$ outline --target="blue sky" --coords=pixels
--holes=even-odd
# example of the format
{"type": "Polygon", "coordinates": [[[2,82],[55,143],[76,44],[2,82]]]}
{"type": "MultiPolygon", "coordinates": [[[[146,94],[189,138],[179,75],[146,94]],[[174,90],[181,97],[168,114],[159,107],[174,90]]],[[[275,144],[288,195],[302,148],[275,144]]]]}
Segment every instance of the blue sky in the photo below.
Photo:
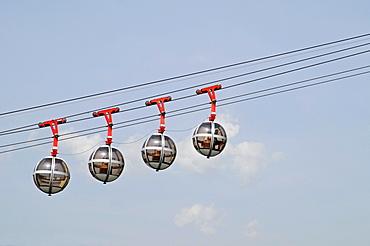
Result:
{"type": "MultiPolygon", "coordinates": [[[[370,238],[366,229],[370,227],[369,165],[370,111],[368,106],[369,74],[341,81],[218,108],[217,119],[226,129],[229,139],[225,152],[209,160],[197,154],[191,145],[192,128],[208,117],[209,110],[167,119],[167,134],[173,138],[178,148],[178,155],[174,164],[166,170],[157,173],[145,165],[140,156],[140,148],[146,137],[158,128],[159,121],[113,130],[113,145],[121,150],[125,157],[126,167],[120,178],[114,182],[104,185],[91,177],[87,168],[88,155],[105,140],[105,133],[97,134],[60,142],[59,156],[66,160],[71,172],[71,181],[64,191],[51,197],[40,192],[33,183],[32,172],[38,161],[50,153],[51,144],[0,155],[0,197],[0,245],[225,245],[288,246],[299,245],[336,246],[370,244],[370,238]]],[[[365,1],[79,1],[0,1],[0,69],[2,92],[0,99],[0,112],[8,111],[138,84],[301,48],[367,33],[370,25],[370,3],[365,1]]],[[[168,91],[194,85],[233,74],[251,71],[299,58],[289,58],[212,75],[186,80],[23,114],[0,118],[0,130],[31,124],[112,105],[158,94],[175,98],[191,94],[194,90],[167,95],[168,91]]],[[[369,55],[365,54],[351,59],[228,90],[216,91],[219,100],[235,95],[369,64],[369,55]]],[[[50,136],[50,129],[38,129],[30,132],[0,137],[0,145],[50,136]]],[[[59,126],[61,134],[106,124],[102,117],[59,126]]],[[[157,114],[155,106],[113,115],[115,122],[157,114]]],[[[200,95],[185,100],[165,103],[167,111],[209,101],[208,96],[200,95]]],[[[254,75],[221,84],[226,86],[260,76],[254,75]]],[[[145,101],[127,107],[143,106],[145,101]]]]}

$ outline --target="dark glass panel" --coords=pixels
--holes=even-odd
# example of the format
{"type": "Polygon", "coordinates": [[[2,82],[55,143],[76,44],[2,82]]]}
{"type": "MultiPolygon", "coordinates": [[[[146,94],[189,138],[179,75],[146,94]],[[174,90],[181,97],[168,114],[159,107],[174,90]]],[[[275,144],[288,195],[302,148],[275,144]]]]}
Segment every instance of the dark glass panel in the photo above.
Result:
{"type": "Polygon", "coordinates": [[[125,161],[123,160],[123,156],[122,154],[118,149],[112,148],[112,160],[116,160],[121,162],[125,161]]]}
{"type": "Polygon", "coordinates": [[[50,176],[52,175],[48,174],[38,174],[40,173],[36,174],[37,187],[38,186],[49,186],[50,184],[50,176]]]}
{"type": "Polygon", "coordinates": [[[196,138],[198,139],[197,140],[198,148],[203,149],[207,149],[211,147],[211,137],[205,136],[200,136],[196,138]]]}
{"type": "Polygon", "coordinates": [[[56,158],[55,161],[55,166],[54,170],[57,171],[68,173],[68,169],[66,164],[63,160],[56,158]]]}
{"type": "Polygon", "coordinates": [[[202,123],[198,129],[197,135],[198,134],[211,134],[211,123],[209,122],[206,122],[202,123]]]}
{"type": "Polygon", "coordinates": [[[151,162],[159,162],[160,160],[161,154],[161,150],[149,149],[147,149],[146,152],[147,152],[148,160],[151,162]]]}
{"type": "Polygon", "coordinates": [[[96,151],[94,156],[93,159],[109,159],[109,151],[108,147],[100,147],[100,149],[99,147],[97,151],[96,151]]]}
{"type": "Polygon", "coordinates": [[[43,159],[39,162],[39,163],[37,167],[37,170],[51,170],[52,160],[52,158],[48,157],[43,159]]]}
{"type": "Polygon", "coordinates": [[[112,163],[111,169],[111,173],[110,174],[112,175],[119,176],[121,173],[123,169],[123,165],[116,163],[112,163]]]}
{"type": "Polygon", "coordinates": [[[170,137],[166,136],[165,137],[165,147],[175,150],[176,150],[176,147],[174,142],[170,137]]]}
{"type": "Polygon", "coordinates": [[[96,174],[107,174],[108,172],[108,163],[106,162],[93,162],[93,164],[94,170],[96,174]]]}
{"type": "Polygon", "coordinates": [[[54,187],[58,187],[63,188],[67,185],[68,181],[68,176],[64,175],[54,174],[53,182],[52,186],[54,187]]]}
{"type": "Polygon", "coordinates": [[[146,154],[145,150],[142,150],[141,152],[142,154],[142,158],[146,164],[148,161],[146,157],[146,154]]]}
{"type": "Polygon", "coordinates": [[[175,158],[176,154],[177,153],[170,151],[166,151],[165,149],[164,154],[164,158],[163,162],[168,164],[172,164],[175,158]]]}
{"type": "Polygon", "coordinates": [[[226,137],[226,132],[222,126],[218,123],[214,123],[215,125],[215,130],[214,134],[217,135],[223,136],[226,137]]]}
{"type": "Polygon", "coordinates": [[[162,143],[161,139],[161,135],[152,135],[149,139],[147,144],[148,148],[149,146],[152,147],[160,147],[162,146],[161,141],[162,143]]]}

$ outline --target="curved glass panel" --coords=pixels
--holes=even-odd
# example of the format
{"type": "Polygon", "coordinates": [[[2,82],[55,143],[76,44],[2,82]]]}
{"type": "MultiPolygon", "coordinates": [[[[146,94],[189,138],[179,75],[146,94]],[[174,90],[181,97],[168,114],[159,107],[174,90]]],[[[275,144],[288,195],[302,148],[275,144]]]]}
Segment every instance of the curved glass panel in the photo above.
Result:
{"type": "Polygon", "coordinates": [[[51,174],[49,173],[42,174],[38,173],[38,175],[37,173],[35,179],[36,187],[37,185],[40,189],[40,186],[50,186],[51,176],[51,174]]]}
{"type": "Polygon", "coordinates": [[[220,138],[214,138],[213,148],[212,148],[213,150],[222,151],[224,148],[226,144],[226,139],[220,138]]]}
{"type": "Polygon", "coordinates": [[[109,148],[106,146],[102,147],[99,147],[96,151],[93,157],[93,159],[109,159],[109,148]]]}
{"type": "Polygon", "coordinates": [[[166,136],[165,136],[165,147],[169,148],[176,151],[176,147],[174,142],[170,137],[166,136]]]}
{"type": "Polygon", "coordinates": [[[36,170],[49,170],[49,171],[51,170],[52,162],[52,158],[50,157],[45,157],[47,158],[43,158],[39,163],[36,168],[36,170]]]}
{"type": "Polygon", "coordinates": [[[141,151],[143,161],[146,163],[148,162],[148,160],[146,156],[146,151],[144,150],[141,151]]]}
{"type": "Polygon", "coordinates": [[[215,129],[214,134],[217,135],[223,136],[226,137],[226,132],[224,128],[218,123],[214,123],[215,125],[215,129]]]}
{"type": "Polygon", "coordinates": [[[88,163],[88,167],[90,172],[92,176],[95,176],[95,174],[92,166],[94,166],[90,163],[88,163]]]}
{"type": "Polygon", "coordinates": [[[211,146],[211,137],[209,136],[199,136],[194,138],[197,140],[195,141],[197,145],[196,147],[200,149],[209,149],[211,146]]]}
{"type": "Polygon", "coordinates": [[[64,188],[68,183],[69,178],[66,175],[54,174],[52,186],[55,187],[64,188]]]}
{"type": "Polygon", "coordinates": [[[154,134],[148,139],[147,143],[147,147],[162,147],[162,144],[161,135],[154,135],[154,134]]]}
{"type": "Polygon", "coordinates": [[[198,134],[211,134],[211,122],[203,122],[199,127],[197,133],[198,134]]]}
{"type": "Polygon", "coordinates": [[[124,161],[122,153],[117,149],[113,148],[112,148],[112,160],[116,160],[123,163],[124,161]]]}
{"type": "Polygon", "coordinates": [[[99,174],[107,174],[108,172],[108,162],[93,162],[93,167],[94,173],[99,174]]]}
{"type": "Polygon", "coordinates": [[[57,171],[68,173],[69,173],[66,163],[62,160],[57,158],[55,160],[55,166],[54,170],[57,171]]]}
{"type": "Polygon", "coordinates": [[[159,162],[161,157],[161,150],[151,149],[147,149],[146,151],[147,157],[149,162],[159,162]]]}
{"type": "Polygon", "coordinates": [[[123,169],[123,165],[116,163],[112,163],[110,175],[112,175],[119,176],[121,173],[123,169]]]}
{"type": "Polygon", "coordinates": [[[168,165],[172,164],[176,156],[176,152],[165,150],[164,153],[163,163],[170,164],[168,165]]]}

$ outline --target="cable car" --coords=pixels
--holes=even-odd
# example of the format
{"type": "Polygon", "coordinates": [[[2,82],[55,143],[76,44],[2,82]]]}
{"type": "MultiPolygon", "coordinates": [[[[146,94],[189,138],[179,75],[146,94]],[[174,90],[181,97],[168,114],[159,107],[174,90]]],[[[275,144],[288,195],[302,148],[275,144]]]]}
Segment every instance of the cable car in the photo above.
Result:
{"type": "Polygon", "coordinates": [[[105,116],[107,124],[108,130],[106,144],[96,149],[90,156],[88,162],[88,168],[92,176],[96,179],[103,182],[105,184],[112,181],[116,180],[120,176],[124,169],[124,159],[122,153],[115,147],[111,146],[112,140],[112,131],[113,123],[112,114],[118,112],[119,112],[119,108],[113,108],[104,110],[92,113],[94,117],[105,116]]]}
{"type": "Polygon", "coordinates": [[[34,170],[33,175],[33,179],[35,184],[41,191],[46,193],[50,196],[63,190],[67,185],[70,179],[70,175],[68,167],[65,161],[58,157],[52,156],[48,156],[39,161],[34,170]]]}
{"type": "Polygon", "coordinates": [[[142,158],[146,165],[156,170],[156,171],[163,170],[169,167],[174,161],[176,157],[177,152],[175,142],[168,136],[164,134],[165,128],[165,110],[164,103],[173,99],[170,97],[165,97],[161,98],[155,99],[145,102],[146,106],[157,105],[160,112],[160,127],[157,133],[152,134],[144,143],[141,150],[142,158]]]}
{"type": "Polygon", "coordinates": [[[219,123],[212,121],[205,121],[199,125],[195,130],[193,134],[192,140],[194,148],[201,154],[209,158],[217,155],[221,153],[224,149],[226,145],[227,139],[226,131],[219,123]]]}
{"type": "Polygon", "coordinates": [[[97,149],[90,155],[88,163],[88,167],[91,174],[94,178],[104,183],[114,181],[120,176],[124,169],[124,159],[122,153],[116,148],[109,145],[103,145],[97,149]]]}
{"type": "Polygon", "coordinates": [[[169,167],[174,161],[176,157],[177,150],[174,141],[170,137],[162,133],[153,133],[144,143],[141,151],[143,162],[144,160],[145,164],[154,169],[156,169],[156,171],[163,170],[169,167]]]}
{"type": "Polygon", "coordinates": [[[48,156],[42,159],[36,166],[33,173],[33,178],[34,182],[38,189],[46,193],[50,196],[63,190],[68,184],[70,179],[70,175],[68,167],[66,163],[62,158],[56,157],[58,152],[58,140],[59,136],[58,131],[58,124],[66,123],[66,119],[57,119],[39,123],[38,125],[40,128],[50,126],[53,134],[53,145],[51,153],[51,156],[48,156]]]}
{"type": "Polygon", "coordinates": [[[213,86],[207,87],[196,91],[196,94],[208,93],[211,101],[211,113],[209,119],[200,124],[194,131],[192,139],[193,145],[197,152],[209,158],[217,155],[221,153],[224,149],[226,145],[227,139],[226,131],[219,123],[215,122],[216,114],[216,96],[215,91],[221,89],[221,85],[215,85],[213,86]]]}

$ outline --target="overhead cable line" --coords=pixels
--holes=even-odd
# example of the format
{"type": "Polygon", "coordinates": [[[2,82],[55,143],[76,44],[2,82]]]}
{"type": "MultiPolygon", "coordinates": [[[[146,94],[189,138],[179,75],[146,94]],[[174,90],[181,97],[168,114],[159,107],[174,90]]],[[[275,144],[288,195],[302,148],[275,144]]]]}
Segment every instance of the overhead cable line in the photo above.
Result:
{"type": "MultiPolygon", "coordinates": [[[[319,82],[301,86],[278,91],[257,96],[245,99],[241,99],[234,101],[226,103],[220,104],[217,106],[224,106],[232,104],[264,97],[282,93],[295,90],[327,83],[357,76],[370,73],[370,71],[366,71],[358,73],[331,79],[319,82]]],[[[299,84],[305,83],[311,81],[329,77],[362,69],[370,67],[370,65],[360,67],[347,70],[326,75],[316,77],[309,79],[299,81],[269,88],[248,93],[242,94],[224,99],[218,100],[221,102],[230,100],[259,93],[299,84]]],[[[199,111],[209,109],[206,107],[199,109],[194,109],[203,106],[208,103],[200,104],[187,107],[167,112],[172,115],[166,117],[174,117],[199,111]],[[177,112],[186,110],[191,109],[190,111],[182,112],[183,113],[171,114],[177,112]]],[[[154,115],[150,117],[154,119],[148,119],[148,117],[143,117],[125,121],[124,122],[120,122],[114,125],[120,125],[126,123],[130,123],[123,126],[116,126],[115,129],[118,129],[135,125],[147,123],[156,120],[153,118],[158,115],[154,115]],[[132,121],[140,121],[134,124],[132,121]]],[[[10,144],[0,146],[0,148],[6,147],[10,147],[15,145],[44,140],[51,137],[47,137],[43,138],[10,144]]],[[[19,150],[25,148],[29,148],[49,143],[50,141],[18,148],[0,152],[0,154],[3,153],[19,150]]],[[[103,132],[106,130],[100,130],[85,134],[73,136],[61,139],[61,141],[103,132]]],[[[96,127],[64,134],[62,136],[72,135],[83,132],[90,131],[102,128],[103,127],[96,127]]]]}
{"type": "MultiPolygon", "coordinates": [[[[222,82],[238,77],[240,77],[260,72],[272,69],[289,65],[296,63],[313,59],[336,53],[345,51],[367,45],[369,45],[370,43],[359,45],[352,47],[343,49],[336,51],[326,53],[319,55],[290,62],[266,68],[241,74],[207,82],[195,86],[191,86],[167,92],[168,94],[182,91],[209,84],[222,82]]],[[[224,86],[224,89],[226,89],[250,83],[282,75],[317,66],[336,61],[367,53],[370,52],[370,50],[363,51],[347,55],[316,63],[273,74],[250,80],[233,84],[228,86],[224,86]]],[[[37,129],[36,127],[31,129],[26,129],[13,131],[9,130],[4,131],[0,132],[0,136],[7,135],[15,133],[23,132],[37,129]]],[[[135,102],[143,101],[149,97],[144,97],[139,99],[114,105],[117,106],[126,105],[135,102]]],[[[118,113],[122,113],[143,108],[145,106],[140,106],[136,107],[122,110],[118,113]]],[[[173,101],[185,99],[195,96],[197,96],[194,94],[173,99],[173,101]]],[[[79,119],[70,121],[69,123],[85,120],[91,119],[91,117],[87,117],[79,119]]],[[[91,113],[93,111],[87,111],[82,113],[73,115],[75,116],[80,115],[87,113],[91,113]]],[[[163,95],[163,93],[156,95],[157,96],[163,95]]],[[[62,117],[63,118],[68,118],[72,116],[62,117]]],[[[15,128],[20,129],[21,127],[15,128]]]]}
{"type": "MultiPolygon", "coordinates": [[[[282,67],[309,60],[314,59],[357,48],[364,46],[369,45],[370,43],[366,43],[364,44],[358,45],[334,51],[329,52],[322,54],[306,58],[277,65],[253,71],[232,76],[227,77],[220,79],[210,81],[196,85],[183,88],[167,92],[167,94],[174,93],[190,89],[197,87],[204,86],[209,84],[222,82],[233,79],[257,73],[273,69],[282,67]]],[[[348,55],[317,63],[301,67],[286,71],[276,74],[270,75],[260,78],[254,79],[254,80],[231,85],[224,87],[225,88],[229,88],[241,85],[280,75],[316,66],[335,61],[366,53],[370,50],[366,50],[364,51],[348,55]]],[[[38,129],[33,125],[26,125],[28,126],[14,128],[8,130],[0,131],[0,136],[23,132],[38,129]]],[[[144,97],[139,99],[114,105],[114,106],[118,106],[125,105],[144,100],[149,97],[144,97]]],[[[61,118],[69,118],[78,116],[96,111],[97,110],[92,110],[63,117],[61,118]]],[[[82,118],[70,121],[67,123],[71,123],[91,119],[91,117],[82,118]]],[[[121,113],[130,111],[142,108],[143,106],[122,110],[121,113]]],[[[174,101],[183,99],[189,97],[188,95],[184,97],[174,99],[174,101]]],[[[155,97],[163,95],[162,93],[150,97],[155,97]]],[[[103,109],[108,107],[104,107],[103,109]]]]}
{"type": "Polygon", "coordinates": [[[316,45],[277,54],[255,59],[245,61],[231,64],[203,70],[199,71],[171,77],[163,79],[153,81],[131,86],[121,88],[87,95],[68,99],[58,101],[50,103],[42,104],[35,106],[18,109],[0,113],[0,118],[9,115],[13,114],[42,108],[65,103],[103,95],[136,88],[143,87],[149,85],[166,82],[167,81],[193,76],[196,75],[224,69],[232,67],[255,62],[263,60],[286,55],[307,50],[321,47],[343,42],[368,36],[370,35],[370,33],[366,33],[368,34],[364,34],[347,38],[316,45]]]}
{"type": "MultiPolygon", "coordinates": [[[[328,80],[320,82],[313,83],[308,85],[305,85],[288,89],[283,90],[275,92],[265,94],[249,98],[245,99],[242,99],[226,103],[220,104],[217,106],[220,107],[225,106],[233,104],[242,102],[256,99],[274,95],[292,91],[305,88],[319,85],[336,81],[343,79],[349,78],[370,73],[370,71],[367,71],[363,72],[351,75],[345,76],[338,78],[328,80]]],[[[245,96],[243,95],[242,95],[240,96],[245,96]]]]}

